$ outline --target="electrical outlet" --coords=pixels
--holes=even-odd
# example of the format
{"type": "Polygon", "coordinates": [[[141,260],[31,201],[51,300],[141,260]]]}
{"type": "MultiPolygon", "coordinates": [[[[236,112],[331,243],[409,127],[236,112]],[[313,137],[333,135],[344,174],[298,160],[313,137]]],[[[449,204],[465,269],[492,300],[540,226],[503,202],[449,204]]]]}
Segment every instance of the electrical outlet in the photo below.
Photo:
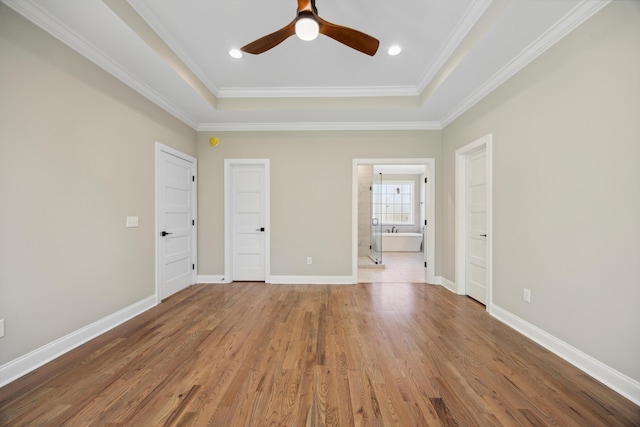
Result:
{"type": "Polygon", "coordinates": [[[532,302],[531,301],[531,292],[529,289],[525,288],[524,287],[523,299],[528,303],[532,302]]]}
{"type": "Polygon", "coordinates": [[[310,265],[312,264],[312,257],[307,257],[307,264],[310,265]]]}
{"type": "Polygon", "coordinates": [[[5,335],[5,321],[4,319],[0,319],[0,338],[4,337],[5,335]]]}

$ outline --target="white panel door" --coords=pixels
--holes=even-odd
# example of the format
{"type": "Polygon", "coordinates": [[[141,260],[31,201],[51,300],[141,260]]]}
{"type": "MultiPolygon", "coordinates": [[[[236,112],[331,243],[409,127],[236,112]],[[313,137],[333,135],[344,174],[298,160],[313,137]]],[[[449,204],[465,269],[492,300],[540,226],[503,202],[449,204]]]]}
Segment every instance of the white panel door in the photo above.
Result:
{"type": "Polygon", "coordinates": [[[160,150],[159,157],[158,192],[158,229],[160,234],[158,244],[160,266],[159,291],[161,300],[193,284],[195,263],[194,258],[195,220],[194,197],[194,163],[160,150]]]}
{"type": "Polygon", "coordinates": [[[467,159],[467,192],[467,211],[466,215],[467,221],[467,246],[466,269],[466,294],[485,305],[487,300],[487,171],[486,152],[484,148],[475,153],[469,155],[467,159]]]}
{"type": "Polygon", "coordinates": [[[265,169],[263,165],[234,165],[232,172],[232,277],[234,281],[265,281],[265,213],[266,209],[265,200],[265,169]]]}

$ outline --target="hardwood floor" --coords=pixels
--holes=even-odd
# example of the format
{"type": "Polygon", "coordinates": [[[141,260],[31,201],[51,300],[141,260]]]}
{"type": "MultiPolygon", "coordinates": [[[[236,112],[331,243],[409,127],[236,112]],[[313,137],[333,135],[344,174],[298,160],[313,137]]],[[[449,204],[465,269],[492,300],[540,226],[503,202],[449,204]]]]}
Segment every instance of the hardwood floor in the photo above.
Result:
{"type": "Polygon", "coordinates": [[[442,288],[423,284],[362,284],[351,286],[266,285],[262,283],[236,283],[228,285],[194,285],[145,313],[18,380],[0,389],[0,426],[46,425],[233,426],[457,426],[500,426],[527,425],[596,426],[640,426],[640,408],[491,317],[473,300],[455,295],[442,288]]]}

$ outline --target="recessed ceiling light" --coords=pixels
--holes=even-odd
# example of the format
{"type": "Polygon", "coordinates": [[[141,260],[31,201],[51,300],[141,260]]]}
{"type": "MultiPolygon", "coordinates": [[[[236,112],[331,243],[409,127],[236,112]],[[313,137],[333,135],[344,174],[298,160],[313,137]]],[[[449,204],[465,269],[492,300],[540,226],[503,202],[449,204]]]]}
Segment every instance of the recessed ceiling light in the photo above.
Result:
{"type": "Polygon", "coordinates": [[[401,47],[397,45],[394,45],[390,47],[387,52],[389,56],[395,56],[399,54],[402,50],[402,48],[401,47]]]}
{"type": "Polygon", "coordinates": [[[229,51],[229,55],[232,57],[236,59],[240,59],[243,56],[241,51],[237,49],[232,49],[229,51]]]}

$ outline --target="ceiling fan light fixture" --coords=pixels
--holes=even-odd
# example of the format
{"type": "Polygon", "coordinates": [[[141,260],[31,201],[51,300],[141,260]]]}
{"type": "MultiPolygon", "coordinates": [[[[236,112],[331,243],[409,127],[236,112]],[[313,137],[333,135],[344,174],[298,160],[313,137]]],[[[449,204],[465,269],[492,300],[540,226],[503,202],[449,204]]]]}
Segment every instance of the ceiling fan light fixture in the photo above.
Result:
{"type": "Polygon", "coordinates": [[[321,33],[340,43],[370,56],[374,56],[378,50],[380,42],[374,37],[351,28],[327,22],[318,16],[318,11],[315,5],[316,0],[298,0],[297,14],[293,21],[276,31],[251,42],[240,49],[244,52],[255,55],[263,53],[277,46],[295,34],[304,41],[314,40],[321,33]]]}
{"type": "Polygon", "coordinates": [[[319,31],[319,26],[318,22],[314,19],[310,17],[301,17],[296,21],[295,26],[295,31],[297,36],[302,40],[307,41],[311,41],[318,37],[319,31]]]}

